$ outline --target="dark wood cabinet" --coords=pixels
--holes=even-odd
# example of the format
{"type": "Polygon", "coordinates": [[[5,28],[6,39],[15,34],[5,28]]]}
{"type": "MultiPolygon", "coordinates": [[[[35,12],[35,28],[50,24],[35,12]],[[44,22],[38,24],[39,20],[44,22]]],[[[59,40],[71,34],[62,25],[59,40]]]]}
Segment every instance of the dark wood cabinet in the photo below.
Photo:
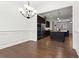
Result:
{"type": "Polygon", "coordinates": [[[42,37],[43,39],[44,34],[43,36],[44,32],[42,28],[41,24],[44,24],[45,23],[45,19],[38,15],[37,16],[37,37],[39,41],[42,37]]]}
{"type": "Polygon", "coordinates": [[[37,16],[37,23],[45,23],[45,19],[42,17],[38,15],[37,16]]]}

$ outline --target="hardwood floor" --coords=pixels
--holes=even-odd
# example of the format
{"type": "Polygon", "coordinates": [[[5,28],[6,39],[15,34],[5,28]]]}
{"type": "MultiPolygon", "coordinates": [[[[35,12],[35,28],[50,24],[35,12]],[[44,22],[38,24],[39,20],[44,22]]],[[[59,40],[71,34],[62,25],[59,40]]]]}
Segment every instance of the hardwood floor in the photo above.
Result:
{"type": "Polygon", "coordinates": [[[64,42],[58,42],[53,39],[52,41],[49,36],[47,37],[46,37],[36,42],[32,41],[29,41],[18,45],[7,48],[0,50],[0,57],[7,58],[35,58],[33,57],[38,58],[77,58],[78,57],[76,52],[73,48],[72,50],[72,45],[71,41],[72,41],[71,37],[66,37],[66,41],[64,42]]]}

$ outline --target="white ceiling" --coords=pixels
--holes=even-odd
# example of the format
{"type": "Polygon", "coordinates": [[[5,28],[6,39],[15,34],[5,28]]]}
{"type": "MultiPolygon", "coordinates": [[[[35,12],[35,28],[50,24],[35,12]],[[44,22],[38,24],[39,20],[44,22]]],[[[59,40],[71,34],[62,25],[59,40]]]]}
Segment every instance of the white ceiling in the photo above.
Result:
{"type": "MultiPolygon", "coordinates": [[[[69,6],[72,6],[74,2],[66,1],[30,1],[30,6],[37,10],[38,15],[40,13],[41,13],[49,11],[58,9],[69,6]]],[[[27,4],[27,1],[14,1],[14,3],[15,3],[19,5],[19,7],[23,7],[24,9],[24,4],[27,4]]],[[[13,1],[11,2],[13,3],[13,1]]]]}
{"type": "Polygon", "coordinates": [[[51,18],[56,19],[58,16],[63,19],[68,19],[72,17],[72,7],[70,6],[72,6],[74,2],[69,1],[71,2],[67,1],[30,1],[30,5],[38,11],[36,12],[42,16],[46,16],[47,18],[51,18]]]}
{"type": "Polygon", "coordinates": [[[53,19],[57,19],[58,16],[60,19],[68,19],[72,18],[72,6],[68,6],[70,7],[65,7],[60,9],[54,10],[47,12],[38,14],[41,15],[39,16],[46,17],[48,19],[52,18],[53,19]]]}
{"type": "MultiPolygon", "coordinates": [[[[64,8],[64,7],[67,7],[67,6],[72,6],[73,2],[69,2],[69,1],[30,1],[30,6],[37,10],[37,14],[39,14],[39,13],[45,13],[46,12],[46,13],[50,11],[53,11],[53,10],[58,10],[58,9],[64,8]]],[[[24,4],[27,4],[27,1],[11,1],[9,2],[8,0],[7,2],[0,2],[0,5],[2,5],[2,4],[6,6],[7,5],[10,6],[10,4],[13,5],[13,6],[16,5],[17,8],[21,7],[24,8],[24,4]]],[[[71,8],[66,8],[66,10],[65,9],[63,11],[61,11],[62,13],[61,15],[64,17],[65,16],[66,19],[66,16],[65,15],[69,15],[70,17],[71,13],[70,13],[70,10],[71,8]],[[66,10],[67,10],[68,14],[66,13],[66,10]],[[63,14],[63,12],[65,13],[63,14]],[[64,16],[63,15],[64,15],[64,16]]],[[[52,13],[50,12],[50,13],[46,14],[47,17],[49,17],[49,16],[52,17],[52,16],[49,15],[53,15],[53,17],[55,17],[55,15],[57,15],[57,12],[53,12],[52,13]]],[[[68,16],[67,17],[68,17],[68,16]]]]}
{"type": "Polygon", "coordinates": [[[74,2],[64,1],[30,1],[30,5],[37,10],[38,14],[41,13],[48,12],[49,11],[58,9],[63,8],[68,6],[72,6],[74,2]]]}

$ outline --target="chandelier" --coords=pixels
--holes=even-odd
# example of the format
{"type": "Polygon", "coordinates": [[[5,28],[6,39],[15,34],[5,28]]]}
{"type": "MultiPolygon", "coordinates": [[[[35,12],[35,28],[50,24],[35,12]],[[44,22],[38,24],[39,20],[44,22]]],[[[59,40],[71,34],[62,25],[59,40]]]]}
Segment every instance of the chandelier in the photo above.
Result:
{"type": "Polygon", "coordinates": [[[29,19],[36,15],[37,11],[36,13],[36,10],[29,6],[30,5],[29,2],[29,0],[27,5],[24,5],[25,9],[24,11],[22,8],[18,8],[20,12],[25,18],[29,19]]]}

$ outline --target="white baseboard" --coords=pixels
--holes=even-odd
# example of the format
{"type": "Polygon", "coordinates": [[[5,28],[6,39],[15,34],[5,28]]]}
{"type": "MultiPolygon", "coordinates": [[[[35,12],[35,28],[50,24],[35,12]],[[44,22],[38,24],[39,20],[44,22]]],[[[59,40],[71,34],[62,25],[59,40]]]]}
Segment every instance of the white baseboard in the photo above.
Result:
{"type": "Polygon", "coordinates": [[[9,47],[19,44],[32,40],[32,41],[36,41],[37,40],[30,39],[28,40],[21,40],[13,42],[5,43],[7,44],[0,45],[0,49],[8,48],[9,47]]]}
{"type": "Polygon", "coordinates": [[[15,31],[6,31],[0,32],[0,49],[1,49],[13,46],[21,43],[26,42],[31,40],[32,41],[37,41],[37,34],[35,33],[38,33],[34,30],[29,30],[23,31],[25,30],[21,31],[17,31],[19,30],[15,31]]]}

